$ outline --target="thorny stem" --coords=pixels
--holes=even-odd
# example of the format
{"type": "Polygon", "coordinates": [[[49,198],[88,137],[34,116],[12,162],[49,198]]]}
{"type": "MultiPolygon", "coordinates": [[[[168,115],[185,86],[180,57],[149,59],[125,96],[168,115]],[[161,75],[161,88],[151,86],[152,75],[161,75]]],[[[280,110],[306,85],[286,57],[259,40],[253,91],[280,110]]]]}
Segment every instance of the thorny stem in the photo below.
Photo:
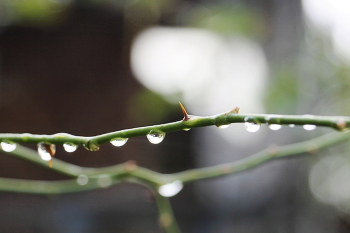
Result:
{"type": "MultiPolygon", "coordinates": [[[[203,179],[219,177],[247,170],[271,160],[307,152],[312,152],[337,143],[350,139],[350,132],[338,133],[334,132],[311,140],[280,147],[268,148],[256,154],[239,161],[203,168],[194,169],[172,174],[161,174],[138,166],[132,161],[117,165],[101,168],[86,168],[64,162],[54,158],[54,166],[50,169],[68,176],[71,179],[56,181],[40,181],[5,178],[0,178],[0,191],[37,194],[58,194],[85,191],[101,188],[123,182],[130,182],[142,185],[156,191],[160,186],[177,181],[185,183],[203,179]],[[82,174],[87,178],[87,183],[83,184],[76,182],[82,174]],[[101,182],[102,179],[108,179],[108,182],[101,182]]],[[[10,141],[18,143],[42,143],[55,144],[72,143],[79,146],[83,146],[90,150],[97,150],[101,144],[109,142],[116,138],[128,138],[147,135],[152,129],[166,133],[199,127],[214,125],[218,126],[233,123],[239,123],[250,122],[263,124],[300,125],[308,124],[333,128],[340,131],[350,128],[350,117],[331,116],[281,115],[252,114],[246,115],[238,113],[239,107],[228,112],[208,117],[201,117],[188,115],[184,107],[180,104],[184,116],[184,120],[165,124],[129,129],[113,132],[91,137],[76,136],[64,133],[49,135],[17,134],[0,134],[0,141],[10,141]]],[[[169,200],[156,192],[155,197],[158,207],[160,223],[167,233],[176,233],[180,232],[172,211],[169,200]]],[[[7,153],[47,168],[47,163],[39,158],[36,151],[18,145],[14,151],[7,153]]]]}
{"type": "Polygon", "coordinates": [[[23,134],[14,134],[6,133],[0,134],[0,142],[5,140],[20,143],[38,143],[42,142],[56,144],[72,143],[79,146],[83,146],[90,150],[98,150],[99,145],[107,143],[116,138],[130,138],[140,136],[144,136],[148,134],[153,130],[160,131],[166,133],[184,130],[194,128],[215,125],[225,125],[233,123],[241,123],[250,122],[264,124],[276,124],[287,125],[291,124],[298,125],[305,125],[309,124],[313,125],[333,128],[341,131],[350,127],[350,117],[342,116],[321,116],[299,115],[282,115],[260,114],[238,114],[238,107],[232,110],[224,113],[212,116],[204,117],[188,115],[182,105],[182,110],[184,114],[184,119],[180,121],[157,125],[121,130],[95,136],[89,137],[71,135],[66,133],[59,133],[51,135],[38,135],[25,133],[23,134]]]}
{"type": "MultiPolygon", "coordinates": [[[[307,152],[313,152],[328,146],[350,139],[350,132],[340,133],[333,132],[311,140],[279,147],[268,148],[256,154],[236,162],[228,163],[210,167],[193,169],[173,174],[162,174],[138,166],[134,163],[129,161],[123,164],[102,168],[87,168],[74,165],[55,159],[55,165],[52,169],[75,179],[56,181],[40,181],[5,178],[0,178],[0,191],[37,194],[58,194],[87,191],[106,187],[101,185],[100,179],[109,177],[111,186],[123,182],[131,182],[143,185],[153,190],[157,190],[162,185],[173,182],[177,180],[185,183],[203,179],[219,177],[247,170],[271,160],[299,154],[307,152]],[[79,185],[76,178],[82,174],[86,175],[89,180],[85,185],[79,185]]],[[[154,193],[159,213],[159,222],[164,229],[166,233],[179,233],[180,231],[175,218],[168,198],[162,196],[156,192],[154,193]]],[[[12,152],[7,152],[10,154],[37,164],[46,167],[46,163],[37,156],[36,151],[20,146],[12,152]]]]}

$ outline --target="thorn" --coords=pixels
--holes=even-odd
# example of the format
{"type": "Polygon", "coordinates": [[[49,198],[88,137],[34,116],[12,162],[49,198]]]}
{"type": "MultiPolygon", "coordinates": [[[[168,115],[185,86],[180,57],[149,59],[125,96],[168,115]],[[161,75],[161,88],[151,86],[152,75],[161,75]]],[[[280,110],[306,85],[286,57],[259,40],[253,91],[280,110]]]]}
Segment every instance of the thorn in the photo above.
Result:
{"type": "Polygon", "coordinates": [[[124,170],[128,172],[131,172],[136,170],[137,168],[137,163],[135,161],[131,160],[130,160],[126,162],[125,162],[123,166],[124,166],[124,170]]]}
{"type": "Polygon", "coordinates": [[[240,109],[239,107],[236,107],[234,108],[227,113],[233,113],[238,114],[240,109]]]}
{"type": "Polygon", "coordinates": [[[43,145],[45,149],[50,155],[51,157],[55,157],[54,156],[56,152],[56,148],[55,144],[43,144],[43,145]]]}
{"type": "Polygon", "coordinates": [[[338,119],[335,124],[335,129],[339,130],[340,131],[344,130],[345,129],[346,129],[347,124],[345,120],[341,118],[342,119],[338,119]]]}
{"type": "Polygon", "coordinates": [[[186,121],[190,119],[190,117],[187,112],[183,105],[182,105],[180,101],[179,104],[183,113],[184,117],[182,120],[182,121],[186,121]]]}

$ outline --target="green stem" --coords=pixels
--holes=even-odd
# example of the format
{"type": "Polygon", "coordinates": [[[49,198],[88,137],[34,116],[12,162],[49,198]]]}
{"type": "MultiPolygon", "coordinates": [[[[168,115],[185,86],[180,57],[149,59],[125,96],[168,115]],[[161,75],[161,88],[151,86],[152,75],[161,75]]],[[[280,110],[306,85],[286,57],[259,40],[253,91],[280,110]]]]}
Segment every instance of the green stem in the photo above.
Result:
{"type": "Polygon", "coordinates": [[[275,146],[268,148],[244,159],[237,161],[204,168],[196,169],[192,169],[178,173],[172,174],[172,181],[179,180],[185,183],[203,179],[213,178],[232,174],[240,172],[245,171],[268,161],[294,155],[298,155],[307,152],[311,153],[321,149],[350,139],[350,132],[342,133],[338,133],[334,132],[319,137],[317,138],[302,142],[279,147],[275,146]]]}
{"type": "Polygon", "coordinates": [[[350,132],[342,133],[333,132],[311,140],[284,146],[276,147],[271,147],[256,154],[239,161],[203,168],[194,169],[172,174],[163,174],[152,171],[146,168],[139,167],[132,162],[127,162],[122,164],[101,168],[87,168],[74,165],[55,159],[52,168],[47,167],[47,162],[40,159],[36,152],[30,149],[19,146],[15,151],[8,153],[16,156],[66,175],[74,178],[73,180],[61,181],[34,181],[1,178],[0,182],[0,190],[7,191],[21,192],[42,194],[53,193],[62,193],[83,191],[92,189],[101,188],[97,179],[107,175],[111,180],[111,185],[123,182],[133,182],[155,188],[168,183],[171,183],[177,180],[181,181],[185,183],[203,179],[213,178],[241,172],[247,170],[271,160],[299,154],[307,152],[312,152],[344,141],[350,139],[350,132]],[[82,186],[77,183],[76,178],[82,174],[86,175],[90,181],[87,186],[82,186]]]}
{"type": "Polygon", "coordinates": [[[169,199],[166,197],[161,196],[158,192],[154,191],[154,195],[158,209],[159,215],[159,223],[166,233],[179,233],[181,232],[178,225],[173,212],[169,199]]]}
{"type": "Polygon", "coordinates": [[[308,124],[325,127],[330,127],[339,130],[343,130],[350,127],[350,117],[344,116],[320,116],[298,115],[282,115],[260,114],[237,114],[230,111],[229,112],[207,117],[190,116],[188,120],[179,121],[170,123],[143,127],[122,130],[108,133],[91,137],[76,136],[64,133],[60,133],[52,135],[39,135],[24,133],[26,134],[8,134],[6,133],[0,134],[0,141],[10,141],[18,143],[35,143],[44,142],[56,144],[72,143],[79,146],[83,146],[91,150],[97,150],[99,145],[109,142],[116,138],[129,138],[148,135],[151,130],[158,130],[166,133],[199,127],[203,127],[213,125],[222,125],[234,123],[242,123],[249,122],[265,124],[276,124],[287,125],[291,124],[298,125],[304,125],[308,124]]]}

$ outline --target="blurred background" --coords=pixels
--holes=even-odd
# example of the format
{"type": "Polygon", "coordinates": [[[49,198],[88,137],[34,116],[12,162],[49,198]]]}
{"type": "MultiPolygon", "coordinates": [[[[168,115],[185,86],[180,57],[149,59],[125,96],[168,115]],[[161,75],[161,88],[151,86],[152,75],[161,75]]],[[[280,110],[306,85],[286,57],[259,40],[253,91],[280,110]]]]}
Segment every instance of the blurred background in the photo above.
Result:
{"type": "MultiPolygon", "coordinates": [[[[0,132],[47,134],[62,132],[78,135],[90,136],[128,128],[169,122],[183,119],[178,101],[182,102],[191,115],[214,115],[240,106],[242,113],[349,115],[350,55],[350,2],[346,0],[218,0],[120,0],[0,0],[0,132]]],[[[235,176],[202,181],[186,185],[179,194],[171,198],[175,213],[183,232],[200,233],[258,232],[337,233],[350,232],[350,172],[349,145],[343,145],[327,149],[312,156],[301,156],[269,163],[235,176]]],[[[163,232],[158,228],[157,211],[151,193],[143,187],[132,184],[122,184],[91,192],[60,195],[40,196],[11,193],[0,193],[0,232],[102,233],[117,232],[163,232]]],[[[130,139],[125,146],[119,148],[103,144],[98,152],[90,152],[81,147],[75,153],[67,153],[61,147],[57,148],[57,158],[77,165],[89,167],[104,167],[134,159],[138,165],[163,173],[170,173],[239,160],[272,145],[283,145],[313,138],[331,131],[327,129],[306,130],[301,127],[284,127],[273,130],[264,125],[257,133],[248,132],[241,123],[220,130],[215,126],[168,134],[160,145],[152,145],[143,137],[130,139]]],[[[0,155],[0,177],[42,180],[59,180],[68,178],[50,171],[4,154],[0,155]]],[[[26,145],[34,149],[36,145],[26,145]]]]}

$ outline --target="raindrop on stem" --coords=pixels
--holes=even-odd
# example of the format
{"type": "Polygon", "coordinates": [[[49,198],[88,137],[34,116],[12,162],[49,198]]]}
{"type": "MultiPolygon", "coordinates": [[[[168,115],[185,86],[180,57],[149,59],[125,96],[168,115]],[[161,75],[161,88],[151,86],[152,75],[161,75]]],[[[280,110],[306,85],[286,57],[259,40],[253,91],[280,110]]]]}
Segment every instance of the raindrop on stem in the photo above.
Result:
{"type": "Polygon", "coordinates": [[[260,124],[258,124],[250,122],[245,122],[244,125],[245,129],[249,132],[257,132],[260,128],[260,124]]]}
{"type": "Polygon", "coordinates": [[[110,142],[113,146],[120,147],[124,145],[125,145],[128,140],[128,138],[116,138],[110,141],[110,142]]]}
{"type": "Polygon", "coordinates": [[[42,160],[43,159],[45,161],[50,161],[55,154],[56,150],[56,148],[54,144],[38,143],[38,153],[42,160]]]}
{"type": "Polygon", "coordinates": [[[308,131],[312,131],[312,130],[316,129],[316,125],[306,124],[307,125],[303,125],[303,128],[308,131]]]}
{"type": "Polygon", "coordinates": [[[272,130],[277,130],[281,129],[282,125],[276,124],[271,124],[267,126],[272,130]]]}
{"type": "Polygon", "coordinates": [[[69,153],[76,151],[77,147],[78,146],[72,143],[64,143],[63,145],[64,149],[66,152],[71,152],[69,153]]]}
{"type": "Polygon", "coordinates": [[[183,183],[181,181],[177,180],[176,181],[160,186],[158,190],[159,194],[165,197],[170,197],[174,196],[179,193],[182,189],[183,187],[183,183]]]}
{"type": "Polygon", "coordinates": [[[11,152],[15,150],[17,146],[17,144],[12,142],[7,141],[3,141],[2,143],[1,141],[1,146],[2,150],[6,151],[7,152],[11,152]]]}
{"type": "Polygon", "coordinates": [[[166,134],[161,132],[151,131],[147,136],[148,140],[153,144],[158,144],[163,141],[163,138],[164,140],[166,134]]]}

